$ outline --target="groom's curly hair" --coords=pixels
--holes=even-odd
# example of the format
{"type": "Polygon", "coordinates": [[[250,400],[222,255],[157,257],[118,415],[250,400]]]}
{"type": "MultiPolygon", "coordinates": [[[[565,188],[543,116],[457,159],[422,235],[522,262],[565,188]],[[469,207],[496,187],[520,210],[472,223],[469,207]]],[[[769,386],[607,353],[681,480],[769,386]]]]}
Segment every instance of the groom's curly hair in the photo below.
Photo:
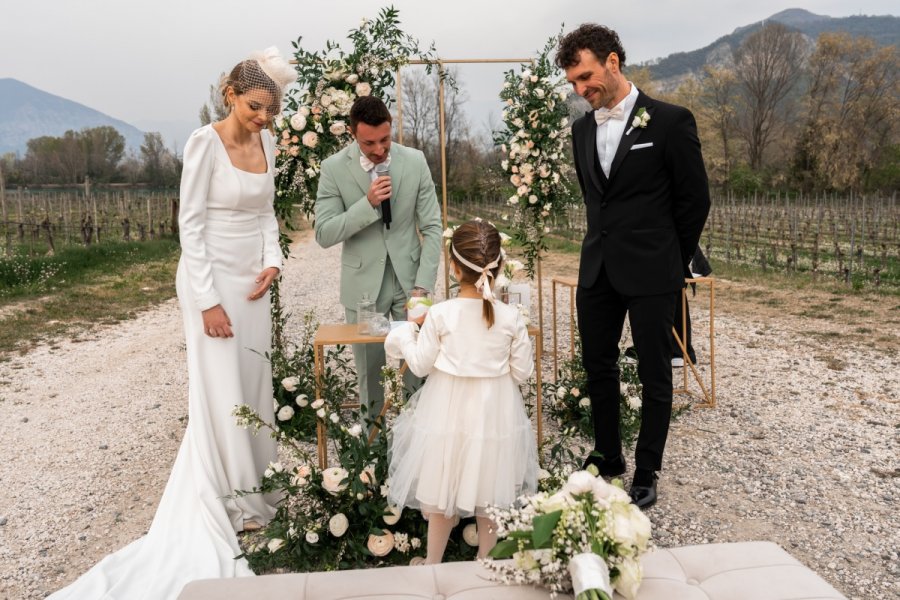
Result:
{"type": "Polygon", "coordinates": [[[601,25],[586,23],[565,35],[560,41],[555,58],[555,63],[559,68],[564,69],[577,65],[580,61],[580,50],[590,50],[598,59],[601,63],[605,62],[610,53],[615,52],[618,56],[620,68],[624,68],[626,61],[625,53],[618,35],[615,31],[601,25]]]}

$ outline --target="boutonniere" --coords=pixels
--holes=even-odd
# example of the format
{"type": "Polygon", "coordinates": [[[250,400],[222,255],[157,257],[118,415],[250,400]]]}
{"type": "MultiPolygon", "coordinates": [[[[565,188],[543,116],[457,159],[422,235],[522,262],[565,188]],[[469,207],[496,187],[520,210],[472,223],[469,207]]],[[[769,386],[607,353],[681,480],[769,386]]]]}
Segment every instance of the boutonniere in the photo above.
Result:
{"type": "Polygon", "coordinates": [[[634,117],[628,130],[625,135],[629,135],[634,128],[646,128],[651,118],[645,107],[639,108],[634,117]]]}

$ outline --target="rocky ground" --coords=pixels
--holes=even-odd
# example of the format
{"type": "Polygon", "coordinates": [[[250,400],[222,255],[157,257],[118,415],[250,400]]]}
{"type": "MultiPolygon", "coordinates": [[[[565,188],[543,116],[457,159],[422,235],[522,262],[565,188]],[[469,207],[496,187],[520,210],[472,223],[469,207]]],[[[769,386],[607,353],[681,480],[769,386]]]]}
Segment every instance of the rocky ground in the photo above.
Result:
{"type": "MultiPolygon", "coordinates": [[[[852,599],[900,598],[900,361],[900,309],[896,298],[860,296],[719,280],[716,287],[715,342],[717,407],[687,411],[673,423],[659,487],[660,502],[648,511],[658,546],[751,540],[774,540],[852,599]]],[[[41,598],[73,579],[105,555],[141,535],[150,523],[180,441],[187,413],[185,357],[178,304],[172,300],[128,322],[86,330],[68,339],[43,342],[27,354],[0,362],[0,483],[0,599],[41,598]]],[[[284,303],[297,316],[314,306],[322,322],[343,320],[337,297],[339,249],[320,250],[307,236],[296,248],[286,272],[284,303]]],[[[551,327],[549,277],[573,274],[571,256],[545,262],[545,373],[550,376],[551,327]]],[[[709,377],[708,294],[702,291],[692,305],[702,375],[709,377]]],[[[567,348],[567,326],[560,327],[560,350],[567,348]]],[[[559,303],[568,307],[567,295],[560,293],[559,303]]]]}

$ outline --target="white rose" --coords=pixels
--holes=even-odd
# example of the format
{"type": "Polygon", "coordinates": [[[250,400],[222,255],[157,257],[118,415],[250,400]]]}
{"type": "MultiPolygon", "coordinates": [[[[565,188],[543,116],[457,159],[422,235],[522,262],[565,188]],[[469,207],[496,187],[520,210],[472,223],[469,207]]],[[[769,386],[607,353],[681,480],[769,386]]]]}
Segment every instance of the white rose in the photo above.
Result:
{"type": "Polygon", "coordinates": [[[388,506],[387,509],[390,514],[385,514],[382,518],[384,522],[388,525],[395,525],[399,520],[402,515],[402,507],[388,506]]]}
{"type": "Polygon", "coordinates": [[[389,531],[385,531],[383,535],[379,536],[372,534],[369,535],[367,542],[367,547],[371,554],[377,557],[381,557],[390,553],[394,545],[394,539],[393,534],[389,531]]]}
{"type": "Polygon", "coordinates": [[[517,187],[521,185],[522,185],[522,180],[519,174],[515,174],[511,175],[510,180],[513,186],[517,187]]]}
{"type": "Polygon", "coordinates": [[[537,88],[534,93],[537,98],[542,99],[545,97],[545,93],[543,89],[541,88],[537,88]]]}
{"type": "Polygon", "coordinates": [[[574,388],[574,386],[570,391],[571,395],[576,398],[580,396],[580,391],[578,388],[574,388]]]}
{"type": "Polygon", "coordinates": [[[309,148],[313,148],[317,145],[318,141],[318,136],[315,132],[309,131],[304,133],[301,139],[302,143],[309,148]]]}
{"type": "Polygon", "coordinates": [[[362,429],[361,425],[357,424],[356,424],[352,426],[352,427],[348,429],[348,434],[355,438],[357,438],[361,435],[362,431],[362,429]]]}
{"type": "Polygon", "coordinates": [[[272,538],[268,543],[266,547],[270,553],[274,553],[284,546],[285,542],[282,538],[272,538]]]}
{"type": "Polygon", "coordinates": [[[504,160],[502,161],[501,162],[501,166],[504,171],[507,170],[508,170],[509,165],[509,161],[508,160],[504,160]]]}
{"type": "Polygon", "coordinates": [[[533,83],[537,83],[539,80],[538,76],[534,75],[533,74],[530,78],[530,81],[533,83]]]}
{"type": "Polygon", "coordinates": [[[579,406],[583,408],[587,408],[590,407],[590,399],[586,397],[583,397],[579,402],[579,406]]]}
{"type": "Polygon", "coordinates": [[[319,537],[317,533],[313,531],[307,531],[305,537],[306,541],[310,544],[315,544],[319,541],[319,537]]]}
{"type": "Polygon", "coordinates": [[[421,547],[421,539],[416,537],[409,539],[410,545],[413,549],[417,549],[421,547]]]}
{"type": "Polygon", "coordinates": [[[372,89],[370,84],[366,82],[360,82],[356,85],[355,90],[357,96],[367,96],[371,94],[372,89]]]}
{"type": "Polygon", "coordinates": [[[359,478],[361,482],[367,485],[375,485],[376,481],[375,474],[375,469],[374,465],[370,464],[365,467],[360,473],[359,478]]]}
{"type": "Polygon", "coordinates": [[[535,195],[530,195],[528,199],[529,203],[532,204],[532,205],[537,203],[538,201],[538,197],[535,195]]]}
{"type": "Polygon", "coordinates": [[[298,114],[302,115],[304,117],[308,117],[310,113],[310,108],[307,106],[301,106],[298,110],[298,114]]]}
{"type": "Polygon", "coordinates": [[[324,399],[319,398],[312,402],[311,407],[313,409],[318,409],[324,406],[324,399]]]}
{"type": "Polygon", "coordinates": [[[342,135],[347,131],[346,124],[342,121],[335,121],[329,128],[330,133],[336,136],[342,135]]]}
{"type": "Polygon", "coordinates": [[[299,112],[291,116],[290,120],[290,124],[293,129],[297,131],[301,131],[305,128],[307,121],[305,116],[299,112]]]}
{"type": "Polygon", "coordinates": [[[324,470],[322,473],[322,487],[332,495],[336,495],[348,487],[349,472],[340,467],[333,467],[324,470]]]}
{"type": "Polygon", "coordinates": [[[320,102],[321,106],[326,107],[327,107],[331,104],[333,100],[331,96],[332,95],[325,93],[327,94],[323,94],[320,98],[320,102]]]}
{"type": "Polygon", "coordinates": [[[566,491],[573,495],[581,494],[593,491],[593,484],[596,478],[587,471],[575,471],[569,475],[567,482],[563,488],[566,491]]]}
{"type": "Polygon", "coordinates": [[[462,535],[464,542],[470,546],[477,547],[479,544],[477,529],[477,525],[474,523],[470,523],[463,528],[462,535]]]}
{"type": "Polygon", "coordinates": [[[630,508],[634,508],[640,512],[634,505],[617,502],[611,503],[612,522],[611,535],[616,542],[627,547],[637,546],[639,539],[638,533],[633,524],[631,512],[630,508]]]}
{"type": "Polygon", "coordinates": [[[627,399],[627,403],[629,407],[633,410],[639,410],[642,405],[642,399],[638,396],[629,396],[627,399]]]}
{"type": "Polygon", "coordinates": [[[340,418],[338,414],[336,413],[330,413],[332,414],[328,416],[332,422],[333,423],[337,424],[339,422],[340,418]]]}
{"type": "Polygon", "coordinates": [[[523,197],[527,196],[530,190],[531,189],[527,187],[529,186],[522,185],[517,188],[517,194],[522,197],[523,197]]]}
{"type": "Polygon", "coordinates": [[[619,575],[613,582],[613,588],[626,599],[631,600],[636,597],[641,581],[643,573],[641,563],[637,560],[633,558],[626,558],[618,565],[619,575]]]}
{"type": "Polygon", "coordinates": [[[538,481],[546,479],[550,477],[551,476],[550,472],[545,469],[541,468],[539,468],[537,474],[537,479],[538,481]]]}
{"type": "Polygon", "coordinates": [[[296,398],[296,402],[300,407],[304,407],[308,405],[309,404],[307,395],[303,394],[301,394],[296,398]]]}
{"type": "Polygon", "coordinates": [[[532,72],[528,69],[526,69],[522,71],[521,76],[522,79],[526,79],[530,78],[532,72]]]}
{"type": "Polygon", "coordinates": [[[324,419],[326,416],[326,410],[323,408],[321,408],[316,411],[316,414],[320,419],[324,419]]]}
{"type": "Polygon", "coordinates": [[[557,390],[556,394],[557,398],[561,400],[565,398],[567,391],[565,387],[559,387],[557,390]]]}
{"type": "Polygon", "coordinates": [[[300,378],[295,376],[284,378],[281,382],[282,387],[287,391],[292,392],[296,391],[300,378]]]}
{"type": "Polygon", "coordinates": [[[289,421],[294,415],[294,411],[293,407],[289,405],[286,405],[281,407],[278,412],[277,415],[278,420],[283,421],[289,421]]]}
{"type": "Polygon", "coordinates": [[[518,204],[519,200],[519,196],[515,195],[512,195],[507,201],[509,205],[514,206],[518,204]]]}
{"type": "Polygon", "coordinates": [[[342,537],[349,527],[349,521],[345,514],[341,513],[338,513],[331,517],[328,524],[329,532],[335,537],[342,537]]]}
{"type": "Polygon", "coordinates": [[[345,79],[347,83],[351,84],[355,84],[357,83],[359,79],[357,74],[353,74],[351,73],[345,79]]]}
{"type": "Polygon", "coordinates": [[[562,510],[573,505],[574,501],[568,491],[564,489],[548,497],[542,501],[540,506],[542,512],[547,513],[553,512],[557,510],[562,510]]]}

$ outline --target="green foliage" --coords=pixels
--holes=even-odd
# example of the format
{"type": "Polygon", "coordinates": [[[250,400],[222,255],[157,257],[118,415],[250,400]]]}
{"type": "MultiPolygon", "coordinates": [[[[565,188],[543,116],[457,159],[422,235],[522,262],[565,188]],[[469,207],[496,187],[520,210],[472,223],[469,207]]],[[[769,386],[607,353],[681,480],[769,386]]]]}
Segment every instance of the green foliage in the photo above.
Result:
{"type": "Polygon", "coordinates": [[[27,256],[23,252],[0,258],[0,298],[14,298],[45,292],[60,286],[74,283],[93,274],[117,272],[134,264],[170,258],[179,246],[173,238],[163,239],[140,243],[112,241],[86,247],[69,245],[53,255],[37,256],[27,256]]]}

